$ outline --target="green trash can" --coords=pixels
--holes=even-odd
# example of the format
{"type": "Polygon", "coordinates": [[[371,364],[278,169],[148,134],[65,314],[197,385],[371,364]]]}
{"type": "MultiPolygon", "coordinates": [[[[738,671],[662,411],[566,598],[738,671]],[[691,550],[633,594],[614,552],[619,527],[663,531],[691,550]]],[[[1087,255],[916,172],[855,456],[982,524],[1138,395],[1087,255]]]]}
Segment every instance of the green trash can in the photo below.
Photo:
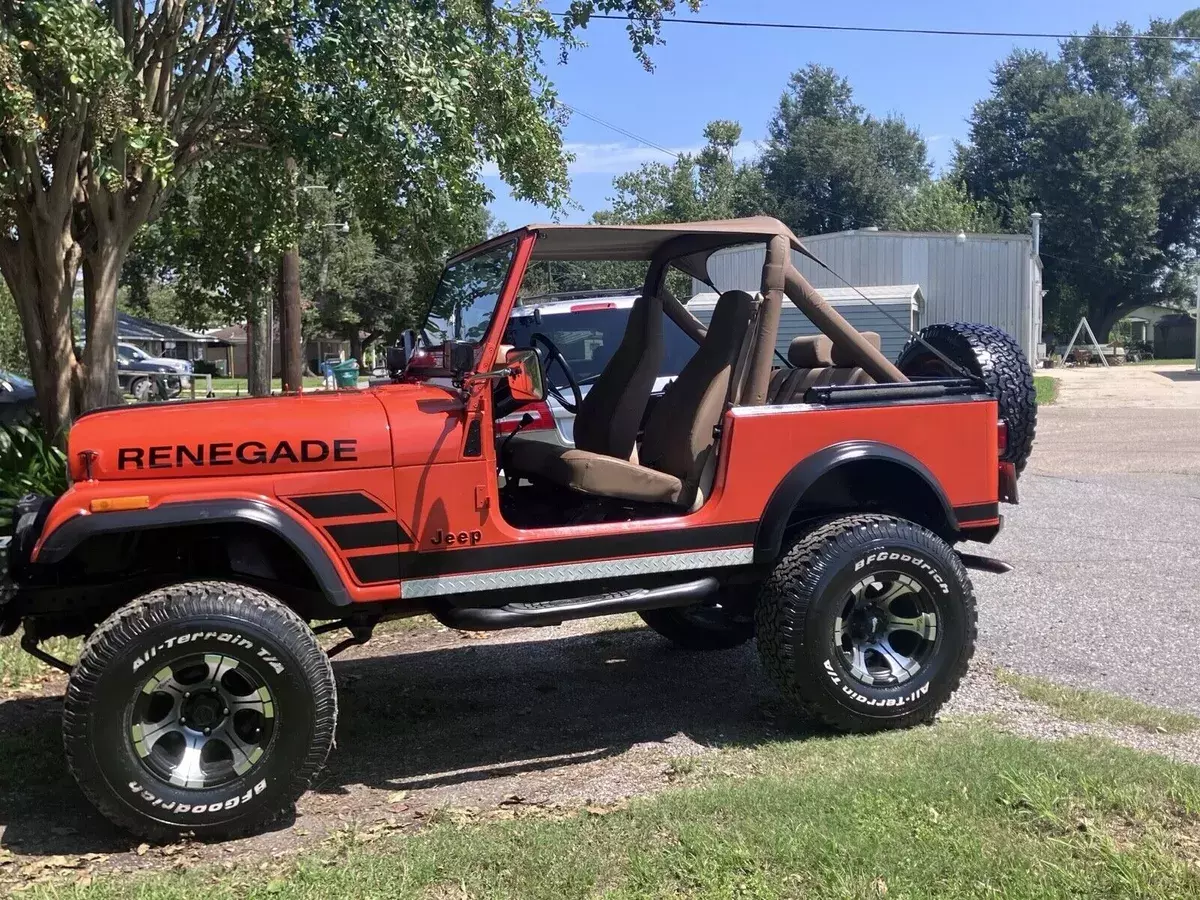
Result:
{"type": "Polygon", "coordinates": [[[357,388],[359,369],[357,360],[351,358],[331,366],[337,388],[357,388]]]}

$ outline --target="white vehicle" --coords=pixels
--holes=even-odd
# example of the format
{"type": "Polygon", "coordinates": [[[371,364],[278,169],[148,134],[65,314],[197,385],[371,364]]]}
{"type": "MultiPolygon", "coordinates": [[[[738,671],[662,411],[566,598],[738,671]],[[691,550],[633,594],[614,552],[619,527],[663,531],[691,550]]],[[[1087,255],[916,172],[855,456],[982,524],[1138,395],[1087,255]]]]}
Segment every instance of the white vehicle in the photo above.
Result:
{"type": "MultiPolygon", "coordinates": [[[[518,440],[544,440],[574,446],[574,398],[561,366],[545,359],[548,349],[545,341],[534,337],[538,334],[560,352],[576,379],[582,396],[586,396],[590,386],[600,375],[624,336],[630,312],[638,295],[627,290],[561,293],[525,299],[513,312],[504,343],[520,347],[534,347],[543,355],[549,391],[546,401],[529,405],[497,421],[497,435],[501,440],[519,430],[518,440]],[[520,428],[521,420],[528,413],[534,420],[520,428]]],[[[659,375],[654,384],[654,395],[659,395],[681,370],[696,350],[697,344],[668,318],[664,317],[664,355],[659,375]]]]}

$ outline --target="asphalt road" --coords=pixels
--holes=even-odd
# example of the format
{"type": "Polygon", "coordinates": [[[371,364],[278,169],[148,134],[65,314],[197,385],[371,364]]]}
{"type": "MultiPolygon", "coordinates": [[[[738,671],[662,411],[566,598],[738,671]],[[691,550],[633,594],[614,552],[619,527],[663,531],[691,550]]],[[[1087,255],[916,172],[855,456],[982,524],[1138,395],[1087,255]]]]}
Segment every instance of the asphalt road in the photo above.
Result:
{"type": "Polygon", "coordinates": [[[1145,394],[1105,399],[1105,406],[1064,380],[1060,405],[1043,408],[1030,467],[1020,480],[1021,504],[1005,508],[1006,528],[991,546],[979,550],[1012,563],[1017,571],[1003,576],[973,573],[980,602],[980,644],[1000,665],[1082,687],[1102,689],[1147,702],[1200,713],[1200,486],[1200,403],[1158,407],[1147,404],[1145,394]]]}

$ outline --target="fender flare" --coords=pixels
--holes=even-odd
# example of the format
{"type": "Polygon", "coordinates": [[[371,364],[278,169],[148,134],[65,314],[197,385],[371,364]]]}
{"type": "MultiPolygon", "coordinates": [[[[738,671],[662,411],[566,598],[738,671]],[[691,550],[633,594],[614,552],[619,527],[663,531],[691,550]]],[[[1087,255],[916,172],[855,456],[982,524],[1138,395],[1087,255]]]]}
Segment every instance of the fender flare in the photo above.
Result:
{"type": "Polygon", "coordinates": [[[295,518],[276,506],[260,500],[191,501],[165,503],[151,509],[112,512],[75,516],[46,536],[34,562],[40,565],[59,563],[85,540],[99,534],[157,529],[188,525],[211,524],[247,524],[262,528],[274,534],[295,550],[307,565],[331,605],[348,606],[351,599],[327,551],[295,518]]]}
{"type": "Polygon", "coordinates": [[[759,563],[773,563],[779,558],[786,529],[792,514],[806,493],[820,478],[843,465],[866,460],[872,460],[897,464],[911,471],[930,487],[939,502],[947,524],[953,530],[958,531],[958,520],[946,494],[937,479],[924,464],[909,454],[892,446],[872,441],[849,441],[829,446],[807,457],[791,469],[775,488],[765,508],[756,533],[754,548],[754,562],[759,563]]]}

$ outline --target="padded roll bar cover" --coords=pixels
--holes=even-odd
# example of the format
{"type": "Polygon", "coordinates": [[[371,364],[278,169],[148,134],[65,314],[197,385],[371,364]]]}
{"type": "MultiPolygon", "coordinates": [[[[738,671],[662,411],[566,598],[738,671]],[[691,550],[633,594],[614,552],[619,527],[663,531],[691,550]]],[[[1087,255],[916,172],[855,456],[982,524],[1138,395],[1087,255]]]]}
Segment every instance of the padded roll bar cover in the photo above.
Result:
{"type": "MultiPolygon", "coordinates": [[[[852,354],[849,354],[844,347],[839,347],[835,344],[832,348],[832,365],[836,367],[856,367],[857,363],[852,358],[852,354]]],[[[863,338],[875,349],[880,351],[881,345],[881,338],[879,333],[871,331],[859,332],[863,338]]]]}
{"type": "Polygon", "coordinates": [[[741,394],[741,405],[756,406],[765,404],[767,400],[773,359],[778,333],[786,281],[786,269],[790,264],[790,242],[782,235],[776,235],[768,242],[762,277],[762,293],[764,298],[759,313],[746,385],[741,394]]]}
{"type": "Polygon", "coordinates": [[[807,281],[789,260],[786,270],[786,293],[795,305],[826,335],[843,348],[843,359],[851,360],[848,365],[861,367],[876,381],[882,383],[902,383],[910,381],[900,370],[846,321],[807,281]]]}

